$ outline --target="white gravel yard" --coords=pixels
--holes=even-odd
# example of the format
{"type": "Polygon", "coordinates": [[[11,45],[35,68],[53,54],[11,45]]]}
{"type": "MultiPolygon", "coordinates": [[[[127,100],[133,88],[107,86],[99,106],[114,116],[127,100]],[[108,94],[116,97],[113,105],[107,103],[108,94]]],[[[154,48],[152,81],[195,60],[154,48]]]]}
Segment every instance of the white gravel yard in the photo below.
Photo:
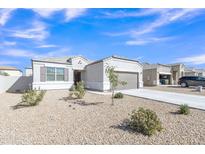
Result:
{"type": "Polygon", "coordinates": [[[76,100],[67,100],[68,92],[66,91],[47,91],[43,101],[38,106],[32,107],[28,107],[14,110],[10,107],[20,102],[21,94],[12,94],[8,93],[0,94],[0,144],[205,144],[205,111],[193,109],[191,109],[191,115],[186,116],[175,114],[179,106],[134,97],[126,96],[121,100],[115,100],[115,105],[111,106],[110,95],[101,95],[86,93],[85,100],[85,104],[76,100]],[[145,107],[153,110],[157,113],[163,124],[164,130],[154,136],[148,137],[138,133],[134,133],[126,129],[122,124],[124,120],[128,118],[131,111],[139,107],[145,107]]]}

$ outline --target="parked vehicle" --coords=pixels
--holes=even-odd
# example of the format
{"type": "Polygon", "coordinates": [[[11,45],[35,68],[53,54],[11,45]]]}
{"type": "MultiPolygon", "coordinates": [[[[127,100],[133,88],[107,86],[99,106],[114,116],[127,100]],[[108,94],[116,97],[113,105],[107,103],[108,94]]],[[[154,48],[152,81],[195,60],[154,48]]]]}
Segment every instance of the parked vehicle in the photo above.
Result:
{"type": "Polygon", "coordinates": [[[205,87],[205,77],[193,76],[183,76],[185,77],[181,77],[179,80],[178,84],[182,86],[182,87],[197,86],[201,86],[205,87]]]}

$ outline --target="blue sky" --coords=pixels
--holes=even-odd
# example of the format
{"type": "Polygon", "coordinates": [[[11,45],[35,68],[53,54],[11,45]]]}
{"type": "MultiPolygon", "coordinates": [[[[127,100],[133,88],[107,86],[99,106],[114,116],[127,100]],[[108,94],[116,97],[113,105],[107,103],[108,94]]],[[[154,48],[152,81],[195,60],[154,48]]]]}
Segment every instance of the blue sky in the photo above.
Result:
{"type": "Polygon", "coordinates": [[[15,66],[23,70],[26,67],[31,65],[31,58],[53,57],[57,57],[75,55],[82,55],[92,60],[97,60],[112,55],[116,55],[139,60],[142,62],[157,63],[165,63],[163,64],[183,62],[189,66],[201,68],[205,68],[205,9],[0,9],[0,65],[8,65],[15,66]]]}

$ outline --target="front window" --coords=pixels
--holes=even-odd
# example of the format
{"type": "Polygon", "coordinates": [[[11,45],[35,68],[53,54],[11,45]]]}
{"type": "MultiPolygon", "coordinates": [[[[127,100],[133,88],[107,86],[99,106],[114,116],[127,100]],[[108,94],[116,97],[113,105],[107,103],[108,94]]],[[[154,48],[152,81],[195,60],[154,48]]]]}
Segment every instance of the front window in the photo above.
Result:
{"type": "Polygon", "coordinates": [[[56,77],[57,81],[64,81],[64,68],[56,68],[56,77]]]}
{"type": "Polygon", "coordinates": [[[47,81],[55,81],[55,68],[51,67],[47,67],[47,81]]]}
{"type": "Polygon", "coordinates": [[[59,68],[51,67],[47,67],[47,75],[46,73],[47,77],[47,81],[64,81],[65,80],[64,77],[64,72],[65,74],[64,68],[59,68]]]}

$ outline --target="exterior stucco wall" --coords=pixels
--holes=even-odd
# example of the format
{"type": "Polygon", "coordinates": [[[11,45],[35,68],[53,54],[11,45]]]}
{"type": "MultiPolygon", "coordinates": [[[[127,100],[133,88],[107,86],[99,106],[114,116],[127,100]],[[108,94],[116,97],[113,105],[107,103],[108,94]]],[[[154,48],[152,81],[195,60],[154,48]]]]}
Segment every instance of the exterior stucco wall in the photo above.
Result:
{"type": "Polygon", "coordinates": [[[0,75],[0,93],[6,92],[20,77],[21,76],[4,76],[0,75]]]}
{"type": "Polygon", "coordinates": [[[70,89],[73,84],[73,70],[71,65],[63,64],[53,63],[39,62],[33,61],[33,81],[32,88],[35,89],[47,90],[52,89],[70,89]],[[67,68],[68,70],[68,81],[49,81],[41,82],[40,79],[40,67],[42,67],[43,66],[48,67],[52,67],[67,68]]]}
{"type": "Polygon", "coordinates": [[[158,76],[157,69],[146,69],[144,70],[143,71],[143,81],[145,86],[154,86],[158,85],[159,80],[158,82],[158,76]]]}
{"type": "Polygon", "coordinates": [[[73,70],[84,70],[86,65],[89,63],[88,61],[81,57],[76,57],[72,59],[72,66],[73,70]]]}
{"type": "Polygon", "coordinates": [[[101,63],[97,63],[90,65],[86,66],[86,70],[85,77],[86,79],[85,84],[86,88],[90,89],[99,90],[103,91],[103,62],[99,62],[101,63]]]}
{"type": "Polygon", "coordinates": [[[160,74],[164,74],[162,73],[167,74],[171,74],[171,67],[163,66],[159,65],[157,68],[157,70],[160,74]]]}
{"type": "Polygon", "coordinates": [[[183,64],[179,64],[177,65],[171,66],[172,68],[172,74],[173,84],[178,84],[179,78],[180,78],[185,75],[185,66],[183,64]]]}

